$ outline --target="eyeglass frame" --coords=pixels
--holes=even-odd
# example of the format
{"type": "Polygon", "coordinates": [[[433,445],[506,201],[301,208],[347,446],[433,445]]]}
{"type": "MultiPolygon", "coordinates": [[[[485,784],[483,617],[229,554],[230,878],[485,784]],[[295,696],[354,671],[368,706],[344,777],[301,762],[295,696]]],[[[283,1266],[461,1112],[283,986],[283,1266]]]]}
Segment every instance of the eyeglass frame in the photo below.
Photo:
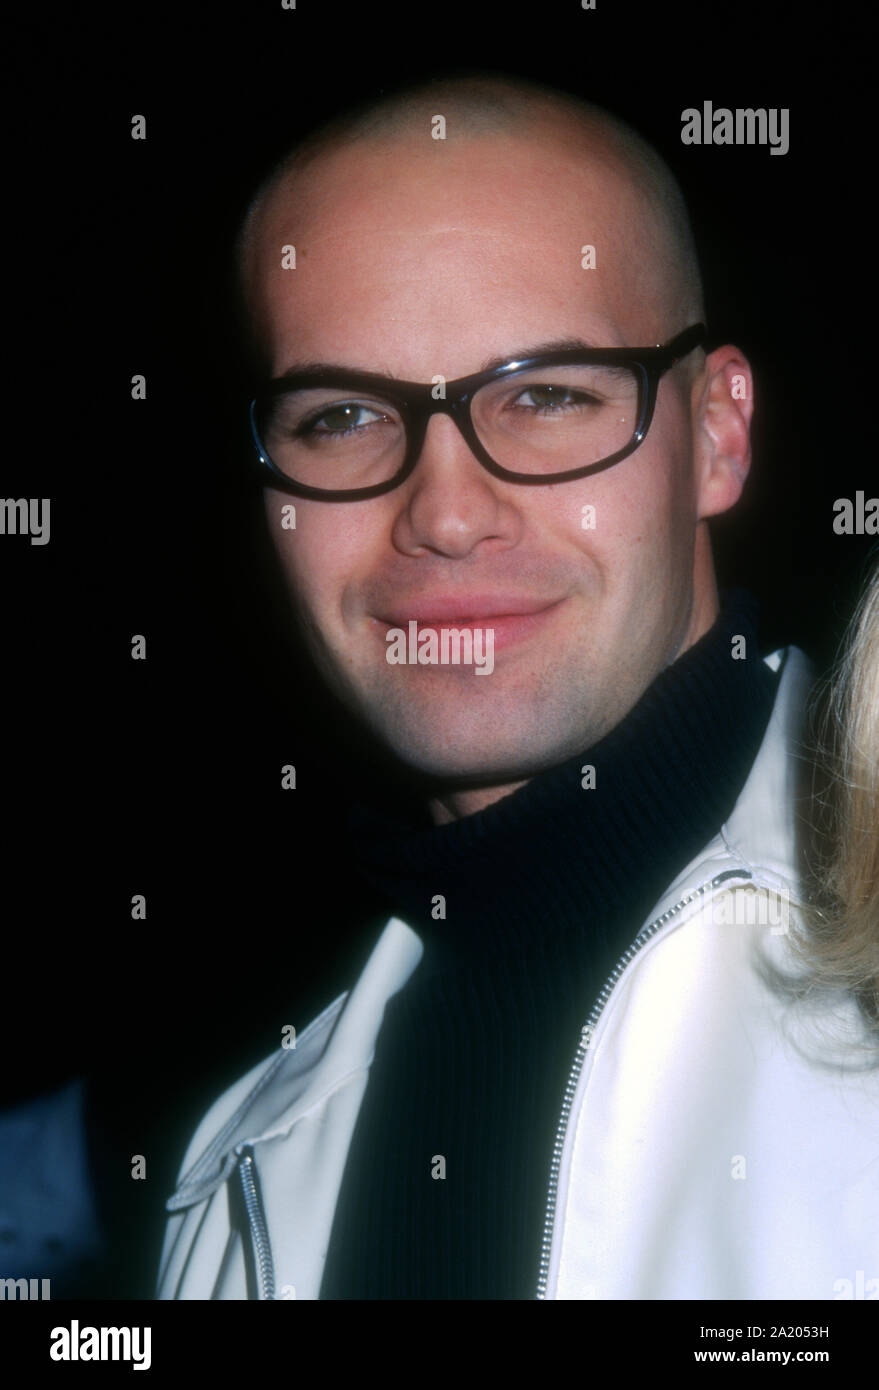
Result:
{"type": "Polygon", "coordinates": [[[525,485],[545,485],[588,477],[610,468],[634,452],[644,440],[653,418],[660,380],[677,362],[707,341],[707,326],[699,322],[682,331],[666,344],[647,347],[565,349],[507,363],[445,383],[443,398],[434,398],[435,384],[415,383],[353,369],[340,368],[305,370],[271,380],[252,397],[249,414],[252,438],[261,468],[268,476],[262,479],[298,497],[339,502],[363,500],[385,494],[401,485],[413,472],[421,454],[431,416],[443,412],[454,420],[467,445],[483,468],[498,479],[525,485]],[[637,376],[640,406],[638,423],[630,442],[608,458],[570,470],[548,474],[522,474],[503,468],[490,457],[479,438],[471,417],[472,398],[481,387],[513,374],[542,368],[576,364],[631,367],[637,376]],[[391,404],[399,411],[406,438],[406,450],[402,465],[390,480],[363,488],[325,489],[298,482],[277,468],[259,437],[255,415],[258,404],[267,397],[296,389],[336,386],[358,388],[391,404]]]}

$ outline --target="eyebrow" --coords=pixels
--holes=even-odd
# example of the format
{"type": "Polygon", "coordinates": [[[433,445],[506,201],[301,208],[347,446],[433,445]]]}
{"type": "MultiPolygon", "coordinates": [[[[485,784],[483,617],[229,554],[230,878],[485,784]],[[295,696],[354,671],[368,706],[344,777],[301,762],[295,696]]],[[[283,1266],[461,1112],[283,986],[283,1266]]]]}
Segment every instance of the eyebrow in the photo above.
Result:
{"type": "Polygon", "coordinates": [[[514,353],[495,357],[485,361],[479,370],[483,372],[489,371],[513,361],[521,361],[562,351],[575,350],[592,350],[598,345],[588,340],[574,337],[553,340],[522,348],[514,353]]]}
{"type": "MultiPolygon", "coordinates": [[[[484,362],[475,372],[464,374],[469,376],[490,371],[513,362],[526,360],[551,354],[555,352],[573,350],[592,350],[599,345],[586,339],[569,337],[543,342],[490,358],[484,362]]],[[[385,378],[389,381],[399,380],[387,374],[354,367],[346,363],[319,361],[306,361],[291,364],[274,379],[280,382],[306,373],[339,373],[366,374],[385,378]]]]}

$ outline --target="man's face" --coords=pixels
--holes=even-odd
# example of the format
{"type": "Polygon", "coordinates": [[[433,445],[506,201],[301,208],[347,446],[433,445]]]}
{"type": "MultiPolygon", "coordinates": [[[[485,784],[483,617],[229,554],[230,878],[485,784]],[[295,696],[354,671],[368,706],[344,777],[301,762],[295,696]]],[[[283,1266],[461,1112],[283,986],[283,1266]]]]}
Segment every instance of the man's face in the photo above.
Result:
{"type": "MultiPolygon", "coordinates": [[[[691,455],[690,390],[680,367],[664,377],[647,440],[622,463],[592,477],[541,487],[499,481],[480,466],[449,416],[433,415],[416,469],[402,486],[381,497],[344,503],[298,499],[273,489],[265,493],[269,524],[312,650],[334,687],[407,764],[442,778],[492,782],[520,780],[585,748],[620,720],[659,671],[694,637],[694,545],[698,500],[691,455]],[[413,620],[440,631],[439,617],[460,628],[455,617],[495,631],[493,671],[479,676],[474,665],[389,664],[387,633],[413,620]],[[281,528],[281,507],[295,502],[296,530],[281,528]],[[594,508],[594,526],[583,528],[586,507],[594,508]]],[[[262,216],[256,245],[255,298],[276,376],[297,363],[322,360],[421,383],[463,376],[533,345],[570,337],[607,347],[661,343],[689,325],[668,319],[652,258],[649,218],[628,178],[607,158],[585,158],[582,146],[537,133],[524,138],[483,137],[456,143],[414,139],[360,142],[314,164],[288,189],[276,193],[262,216]],[[296,245],[296,270],[281,269],[282,246],[296,245]],[[596,269],[582,268],[581,247],[596,247],[596,269]]]]}

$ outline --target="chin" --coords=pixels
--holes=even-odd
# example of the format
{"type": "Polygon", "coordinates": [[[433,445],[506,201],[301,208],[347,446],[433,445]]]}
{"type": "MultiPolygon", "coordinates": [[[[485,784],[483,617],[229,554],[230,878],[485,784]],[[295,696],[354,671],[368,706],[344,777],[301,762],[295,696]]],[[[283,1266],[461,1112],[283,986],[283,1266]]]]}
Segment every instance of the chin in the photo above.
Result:
{"type": "Polygon", "coordinates": [[[576,738],[562,746],[547,740],[545,727],[524,728],[517,734],[509,730],[503,732],[503,716],[496,716],[490,730],[464,730],[452,719],[446,727],[433,723],[410,727],[405,719],[399,719],[391,726],[384,722],[371,724],[376,733],[397,759],[413,771],[439,781],[464,785],[497,785],[527,779],[575,754],[581,742],[576,738]]]}

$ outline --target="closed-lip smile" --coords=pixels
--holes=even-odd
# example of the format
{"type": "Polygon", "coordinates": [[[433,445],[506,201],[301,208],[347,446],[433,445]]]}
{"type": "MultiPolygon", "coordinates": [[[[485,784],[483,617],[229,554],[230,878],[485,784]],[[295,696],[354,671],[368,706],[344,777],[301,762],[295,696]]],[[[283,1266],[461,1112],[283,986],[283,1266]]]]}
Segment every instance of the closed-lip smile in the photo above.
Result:
{"type": "Polygon", "coordinates": [[[493,631],[495,650],[528,636],[543,623],[548,616],[564,600],[541,597],[537,598],[509,593],[473,593],[452,595],[433,595],[414,597],[403,605],[397,600],[393,608],[375,616],[375,620],[386,629],[396,628],[407,629],[410,622],[416,621],[419,628],[489,629],[493,631]]]}

